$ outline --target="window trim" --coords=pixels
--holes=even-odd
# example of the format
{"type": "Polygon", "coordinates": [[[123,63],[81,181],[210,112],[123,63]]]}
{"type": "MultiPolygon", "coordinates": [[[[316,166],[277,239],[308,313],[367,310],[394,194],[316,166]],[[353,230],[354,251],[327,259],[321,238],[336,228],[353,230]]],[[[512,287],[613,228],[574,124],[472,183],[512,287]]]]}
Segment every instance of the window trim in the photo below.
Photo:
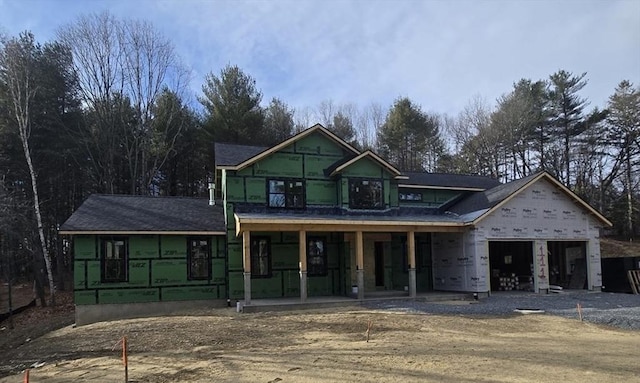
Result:
{"type": "Polygon", "coordinates": [[[385,209],[384,186],[384,179],[380,178],[349,178],[349,209],[366,210],[381,210],[385,209]],[[353,186],[357,181],[361,186],[364,181],[369,182],[380,182],[380,206],[369,206],[365,207],[361,206],[358,206],[354,204],[353,186]]]}
{"type": "Polygon", "coordinates": [[[211,278],[212,272],[211,268],[212,264],[211,238],[207,237],[187,237],[187,280],[191,281],[206,280],[210,280],[211,278]],[[192,241],[202,241],[206,242],[206,248],[207,246],[205,257],[206,255],[206,276],[193,276],[192,264],[193,256],[193,250],[192,241]]]}
{"type": "Polygon", "coordinates": [[[272,257],[271,238],[268,236],[252,236],[250,240],[250,251],[251,273],[251,278],[272,278],[272,257]],[[256,274],[256,263],[259,262],[259,255],[257,256],[255,252],[256,250],[256,244],[263,240],[267,241],[266,242],[267,252],[266,258],[267,266],[267,272],[262,274],[256,274]]]}
{"type": "Polygon", "coordinates": [[[266,202],[267,206],[271,208],[290,209],[304,209],[306,206],[306,184],[305,179],[301,178],[268,178],[266,184],[266,202]],[[284,193],[271,193],[271,181],[279,181],[284,183],[285,190],[284,193]],[[284,206],[271,206],[271,194],[276,195],[284,195],[284,206]],[[288,206],[288,196],[296,195],[298,194],[301,196],[302,200],[301,206],[288,206]],[[291,193],[289,183],[291,182],[300,182],[302,187],[301,193],[291,193]]]}
{"type": "Polygon", "coordinates": [[[129,278],[129,238],[120,236],[105,236],[100,238],[100,283],[119,283],[128,282],[129,278]],[[112,279],[111,278],[107,279],[106,276],[107,260],[106,256],[108,243],[114,243],[120,241],[124,242],[124,257],[120,261],[122,264],[123,276],[112,279]]]}
{"type": "Polygon", "coordinates": [[[327,246],[327,242],[325,237],[317,236],[312,236],[307,238],[306,245],[307,269],[307,277],[326,277],[328,274],[328,263],[327,246]],[[318,273],[319,272],[311,272],[311,268],[312,262],[311,261],[310,246],[311,242],[322,242],[322,252],[320,256],[323,261],[322,271],[318,273]]]}

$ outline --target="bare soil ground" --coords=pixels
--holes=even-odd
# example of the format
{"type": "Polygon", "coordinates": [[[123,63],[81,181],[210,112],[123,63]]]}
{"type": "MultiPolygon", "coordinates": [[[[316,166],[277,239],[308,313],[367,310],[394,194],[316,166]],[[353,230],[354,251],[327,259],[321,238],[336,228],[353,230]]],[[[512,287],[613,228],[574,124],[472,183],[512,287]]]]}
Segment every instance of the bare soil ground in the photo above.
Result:
{"type": "MultiPolygon", "coordinates": [[[[107,322],[78,327],[66,326],[26,341],[24,337],[34,333],[22,328],[0,330],[0,383],[22,382],[21,370],[35,363],[46,363],[30,371],[31,382],[108,382],[125,381],[119,341],[126,334],[129,345],[129,382],[136,382],[363,382],[640,382],[640,364],[637,359],[640,348],[640,332],[616,329],[547,315],[532,315],[501,317],[451,316],[398,313],[350,307],[346,308],[309,311],[239,314],[230,308],[191,313],[187,316],[164,317],[107,322]],[[370,340],[365,341],[368,321],[373,323],[370,340]]],[[[52,313],[50,320],[62,325],[69,315],[52,313]]]]}

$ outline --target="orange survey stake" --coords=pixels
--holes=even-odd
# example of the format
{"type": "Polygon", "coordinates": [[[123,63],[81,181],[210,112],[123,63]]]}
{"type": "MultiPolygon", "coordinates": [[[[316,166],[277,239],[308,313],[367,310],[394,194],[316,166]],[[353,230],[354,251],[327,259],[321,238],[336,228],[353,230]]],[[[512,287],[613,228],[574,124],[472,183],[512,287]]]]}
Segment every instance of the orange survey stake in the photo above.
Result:
{"type": "Polygon", "coordinates": [[[127,340],[125,335],[122,340],[122,350],[123,354],[122,355],[124,367],[128,365],[127,358],[127,340]]]}

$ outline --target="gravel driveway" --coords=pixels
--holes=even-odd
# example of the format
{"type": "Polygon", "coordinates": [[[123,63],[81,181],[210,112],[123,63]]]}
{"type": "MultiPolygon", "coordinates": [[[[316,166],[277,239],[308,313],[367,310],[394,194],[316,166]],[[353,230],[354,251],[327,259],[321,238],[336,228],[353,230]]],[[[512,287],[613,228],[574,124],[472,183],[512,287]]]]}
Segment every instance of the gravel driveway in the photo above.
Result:
{"type": "Polygon", "coordinates": [[[640,330],[640,295],[598,292],[576,291],[565,291],[559,294],[537,294],[525,292],[505,292],[493,293],[490,297],[470,302],[466,301],[454,302],[431,302],[398,300],[382,301],[366,303],[365,306],[371,308],[410,312],[418,312],[448,315],[500,315],[517,314],[516,309],[542,310],[547,314],[578,319],[577,304],[580,303],[582,307],[583,320],[594,323],[603,324],[625,329],[640,330]]]}

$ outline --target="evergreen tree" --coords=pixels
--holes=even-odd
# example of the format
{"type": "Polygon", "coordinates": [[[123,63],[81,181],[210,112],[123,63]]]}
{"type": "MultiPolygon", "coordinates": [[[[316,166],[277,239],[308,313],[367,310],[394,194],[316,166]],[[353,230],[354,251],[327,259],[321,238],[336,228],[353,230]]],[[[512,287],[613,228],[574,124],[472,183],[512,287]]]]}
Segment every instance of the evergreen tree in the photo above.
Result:
{"type": "Polygon", "coordinates": [[[586,128],[584,121],[583,111],[587,104],[586,100],[579,96],[578,92],[586,86],[587,82],[584,78],[586,77],[586,72],[578,76],[564,70],[560,70],[550,76],[550,90],[548,94],[549,100],[549,115],[552,132],[552,137],[557,140],[559,144],[555,148],[560,155],[555,157],[557,160],[552,164],[552,169],[568,188],[571,186],[572,179],[571,174],[571,166],[572,160],[571,156],[572,142],[574,138],[582,133],[586,128]]]}
{"type": "Polygon", "coordinates": [[[228,65],[221,70],[219,77],[213,74],[207,75],[205,83],[202,88],[204,96],[199,99],[205,109],[204,127],[211,135],[216,142],[225,142],[243,144],[259,144],[256,139],[260,137],[260,132],[263,126],[265,117],[264,112],[260,105],[262,95],[256,88],[255,80],[250,76],[246,74],[237,66],[228,65]]]}
{"type": "Polygon", "coordinates": [[[265,110],[265,114],[263,134],[263,141],[265,145],[274,145],[285,140],[293,134],[294,126],[293,111],[289,108],[285,102],[277,98],[273,98],[268,106],[265,110]]]}
{"type": "Polygon", "coordinates": [[[384,123],[378,132],[378,147],[381,154],[397,166],[401,171],[421,171],[426,170],[431,171],[435,169],[439,158],[444,152],[444,144],[440,136],[439,125],[439,120],[437,116],[426,114],[408,98],[401,98],[396,100],[387,115],[384,123]]]}

